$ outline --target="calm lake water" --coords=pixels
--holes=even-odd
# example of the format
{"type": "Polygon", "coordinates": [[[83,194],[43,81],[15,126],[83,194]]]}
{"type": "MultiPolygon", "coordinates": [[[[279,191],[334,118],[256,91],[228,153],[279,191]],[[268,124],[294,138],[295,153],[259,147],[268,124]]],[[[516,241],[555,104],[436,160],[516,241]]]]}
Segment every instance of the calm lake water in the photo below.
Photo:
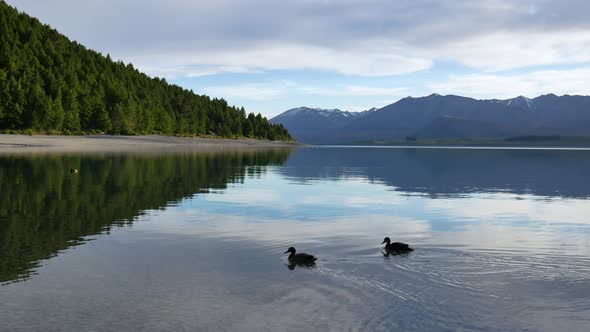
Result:
{"type": "Polygon", "coordinates": [[[214,154],[15,156],[0,156],[0,330],[5,331],[181,331],[210,330],[214,331],[345,330],[390,331],[587,331],[590,324],[590,151],[379,148],[344,148],[340,147],[214,154]],[[319,257],[316,267],[288,269],[285,250],[290,246],[319,257]],[[402,256],[384,256],[379,249],[384,236],[411,244],[416,251],[402,256]],[[81,170],[71,175],[70,168],[81,170]]]}

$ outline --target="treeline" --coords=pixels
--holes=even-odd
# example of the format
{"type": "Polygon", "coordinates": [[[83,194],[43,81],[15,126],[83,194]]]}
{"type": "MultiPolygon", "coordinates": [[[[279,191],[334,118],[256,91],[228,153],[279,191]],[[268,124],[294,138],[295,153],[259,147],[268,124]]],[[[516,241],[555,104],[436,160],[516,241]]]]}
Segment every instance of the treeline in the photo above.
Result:
{"type": "Polygon", "coordinates": [[[220,154],[121,155],[84,157],[71,155],[49,156],[12,156],[0,158],[0,169],[9,171],[0,172],[0,260],[0,284],[27,279],[41,260],[54,256],[61,250],[83,243],[86,236],[108,232],[115,227],[130,224],[147,210],[156,210],[183,199],[206,193],[210,190],[221,191],[227,188],[228,184],[244,182],[246,178],[258,177],[265,173],[267,165],[281,165],[289,158],[290,150],[231,152],[220,154]],[[71,174],[69,168],[80,169],[79,174],[71,174]]]}
{"type": "Polygon", "coordinates": [[[506,138],[505,141],[512,142],[525,142],[552,141],[556,141],[561,139],[561,136],[557,135],[528,135],[526,136],[519,136],[506,138]]]}
{"type": "Polygon", "coordinates": [[[246,114],[244,108],[230,107],[224,99],[213,99],[168,83],[163,79],[151,78],[135,69],[132,65],[114,61],[69,39],[50,27],[0,1],[0,130],[73,134],[98,132],[120,134],[211,135],[225,137],[246,137],[275,140],[293,140],[287,130],[281,125],[274,125],[260,115],[246,114]]]}

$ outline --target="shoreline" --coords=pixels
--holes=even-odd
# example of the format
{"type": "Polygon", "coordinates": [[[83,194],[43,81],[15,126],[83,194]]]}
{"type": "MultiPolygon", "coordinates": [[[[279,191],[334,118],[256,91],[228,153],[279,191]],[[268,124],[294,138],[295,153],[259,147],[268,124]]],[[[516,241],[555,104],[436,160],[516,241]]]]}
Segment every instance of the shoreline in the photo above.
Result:
{"type": "Polygon", "coordinates": [[[319,148],[358,148],[381,149],[435,149],[458,150],[552,150],[575,151],[590,151],[590,146],[551,146],[549,145],[545,146],[539,145],[537,146],[517,145],[447,145],[439,145],[311,145],[312,147],[319,148]]]}
{"type": "Polygon", "coordinates": [[[423,147],[446,147],[450,148],[454,147],[485,148],[582,148],[586,149],[590,148],[590,137],[565,137],[555,140],[519,140],[509,141],[505,139],[500,139],[488,140],[484,139],[476,140],[438,140],[410,141],[395,141],[374,143],[370,142],[357,142],[345,144],[316,144],[323,146],[351,146],[374,147],[406,147],[410,148],[414,147],[418,148],[423,147]]]}
{"type": "Polygon", "coordinates": [[[133,136],[98,135],[76,136],[26,135],[0,134],[0,154],[41,153],[121,153],[178,152],[223,151],[276,148],[291,148],[303,145],[295,142],[284,142],[249,139],[198,138],[153,135],[133,136]]]}

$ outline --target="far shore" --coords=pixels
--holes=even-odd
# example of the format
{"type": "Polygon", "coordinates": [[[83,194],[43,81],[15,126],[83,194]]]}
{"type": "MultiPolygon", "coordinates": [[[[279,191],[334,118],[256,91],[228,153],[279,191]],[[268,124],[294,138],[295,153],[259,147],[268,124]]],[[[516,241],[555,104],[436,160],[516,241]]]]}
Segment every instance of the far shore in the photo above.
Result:
{"type": "Polygon", "coordinates": [[[127,136],[99,135],[77,136],[24,135],[0,134],[0,154],[23,153],[93,153],[146,152],[175,152],[241,150],[263,148],[283,148],[301,146],[297,143],[247,139],[200,138],[150,135],[144,136],[127,136]]]}

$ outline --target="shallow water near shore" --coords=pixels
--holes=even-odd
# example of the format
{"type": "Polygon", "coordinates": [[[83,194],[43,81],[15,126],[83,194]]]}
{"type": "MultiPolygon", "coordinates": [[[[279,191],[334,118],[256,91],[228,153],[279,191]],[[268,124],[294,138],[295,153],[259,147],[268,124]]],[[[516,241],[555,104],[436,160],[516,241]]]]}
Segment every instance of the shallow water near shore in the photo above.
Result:
{"type": "Polygon", "coordinates": [[[137,331],[227,330],[254,331],[268,330],[466,331],[586,331],[590,318],[590,151],[547,150],[333,147],[213,153],[86,155],[0,156],[0,331],[56,330],[137,331]],[[284,251],[290,246],[319,257],[315,268],[297,267],[290,271],[284,251]],[[416,250],[408,255],[384,256],[380,249],[384,236],[411,244],[416,250]],[[69,173],[70,168],[80,169],[78,174],[69,173]]]}

